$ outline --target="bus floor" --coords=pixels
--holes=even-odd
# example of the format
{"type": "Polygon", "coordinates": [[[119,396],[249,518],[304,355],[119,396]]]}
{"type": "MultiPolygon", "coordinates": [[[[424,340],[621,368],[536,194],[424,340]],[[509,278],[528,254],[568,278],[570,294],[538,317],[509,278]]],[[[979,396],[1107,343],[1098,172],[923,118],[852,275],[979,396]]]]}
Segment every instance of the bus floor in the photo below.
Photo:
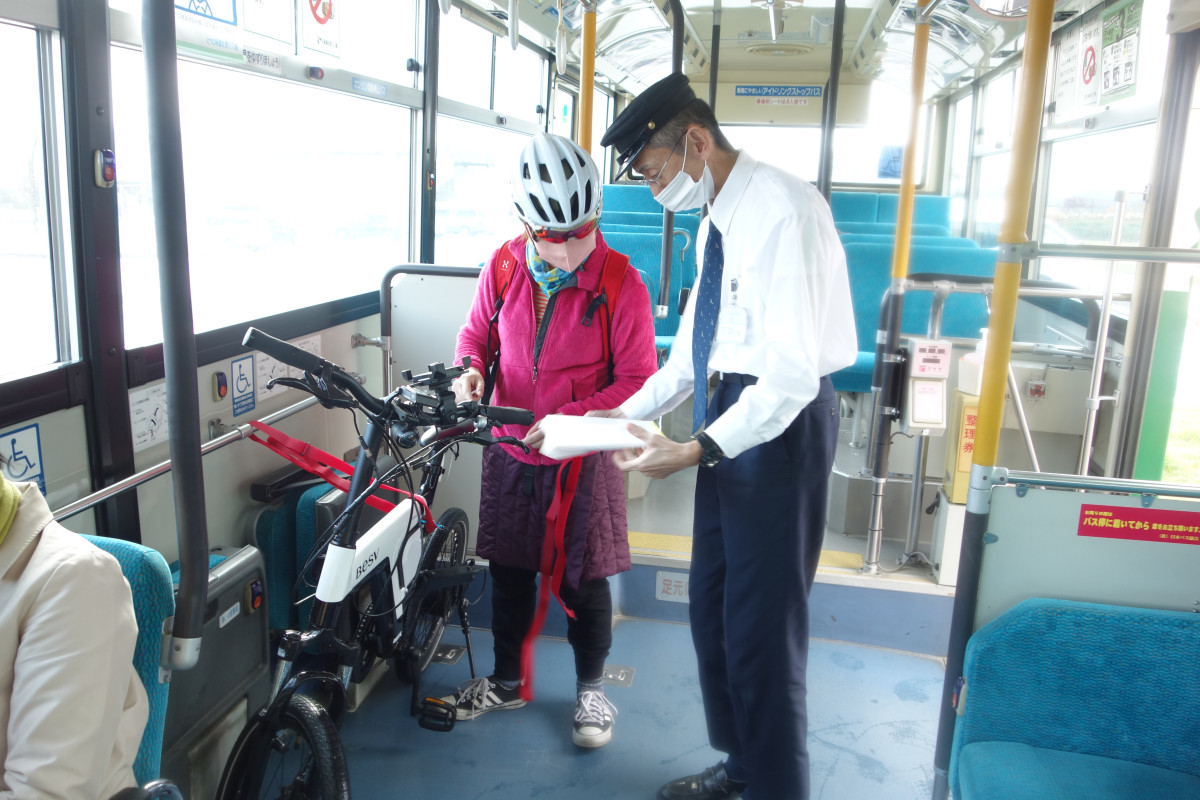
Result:
{"type": "MultiPolygon", "coordinates": [[[[639,497],[632,497],[627,504],[627,518],[631,548],[634,554],[683,559],[690,558],[696,469],[682,471],[663,480],[648,481],[639,497]]],[[[856,574],[862,566],[866,543],[866,531],[853,535],[827,528],[823,539],[820,580],[832,572],[847,576],[856,574]]],[[[936,591],[936,583],[926,567],[918,565],[897,569],[905,543],[896,537],[903,535],[889,528],[887,537],[881,541],[880,565],[885,572],[884,579],[936,591]]]]}
{"type": "MultiPolygon", "coordinates": [[[[608,666],[632,672],[630,685],[609,685],[605,691],[618,710],[611,743],[595,750],[578,749],[571,741],[575,688],[572,652],[565,640],[545,636],[538,640],[534,702],[521,709],[495,712],[442,733],[423,730],[407,712],[411,688],[386,674],[357,711],[348,715],[343,731],[355,800],[410,798],[513,800],[539,797],[627,800],[651,800],[663,782],[702,770],[723,757],[708,745],[689,626],[618,617],[608,666]]],[[[933,755],[944,666],[941,659],[873,647],[822,640],[811,641],[808,672],[809,744],[813,800],[922,800],[931,796],[933,755]]],[[[465,656],[452,665],[434,663],[425,675],[424,694],[445,695],[470,676],[465,656]]],[[[492,663],[490,632],[481,629],[471,632],[478,672],[486,674],[492,663]]],[[[461,631],[447,631],[446,642],[461,642],[461,631]]]]}

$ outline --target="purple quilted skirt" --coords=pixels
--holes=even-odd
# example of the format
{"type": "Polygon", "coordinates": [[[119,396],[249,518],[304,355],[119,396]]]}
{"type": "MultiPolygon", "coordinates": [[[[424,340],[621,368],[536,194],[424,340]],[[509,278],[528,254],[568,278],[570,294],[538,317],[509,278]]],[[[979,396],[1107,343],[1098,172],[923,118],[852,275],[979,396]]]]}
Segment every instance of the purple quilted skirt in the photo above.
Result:
{"type": "MultiPolygon", "coordinates": [[[[529,465],[518,461],[498,446],[484,449],[482,468],[482,485],[476,554],[498,564],[535,570],[540,568],[543,543],[547,528],[546,513],[552,501],[559,465],[529,465]]],[[[615,466],[609,453],[596,453],[583,457],[578,486],[568,517],[564,540],[566,555],[565,585],[576,587],[583,581],[600,579],[630,569],[623,473],[615,466]]]]}

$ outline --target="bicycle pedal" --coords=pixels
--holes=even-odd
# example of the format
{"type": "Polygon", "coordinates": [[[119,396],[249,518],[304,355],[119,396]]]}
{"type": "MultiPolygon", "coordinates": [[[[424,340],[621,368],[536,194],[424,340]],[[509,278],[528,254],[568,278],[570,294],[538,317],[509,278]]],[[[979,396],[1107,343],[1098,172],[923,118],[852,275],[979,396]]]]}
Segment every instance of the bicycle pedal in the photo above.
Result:
{"type": "Polygon", "coordinates": [[[419,726],[426,729],[441,732],[447,732],[453,729],[456,719],[456,711],[455,706],[441,699],[427,696],[421,703],[418,719],[419,726]]]}

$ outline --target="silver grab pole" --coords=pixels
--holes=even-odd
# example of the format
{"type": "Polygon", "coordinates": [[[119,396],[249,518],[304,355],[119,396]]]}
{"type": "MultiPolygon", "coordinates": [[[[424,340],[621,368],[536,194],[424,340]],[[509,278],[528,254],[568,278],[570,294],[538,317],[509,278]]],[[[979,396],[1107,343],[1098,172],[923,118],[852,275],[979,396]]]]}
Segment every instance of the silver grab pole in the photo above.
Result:
{"type": "MultiPolygon", "coordinates": [[[[1091,377],[1091,382],[1087,405],[1084,430],[1077,471],[1081,475],[1088,475],[1096,419],[1101,402],[1104,398],[1100,394],[1103,377],[1113,290],[1113,283],[1116,260],[1109,260],[1107,268],[1106,281],[1101,310],[1101,317],[1096,340],[1096,349],[1091,377]]],[[[1116,247],[1120,243],[1126,206],[1127,194],[1124,190],[1118,190],[1115,197],[1117,205],[1112,233],[1111,244],[1116,247]]]]}

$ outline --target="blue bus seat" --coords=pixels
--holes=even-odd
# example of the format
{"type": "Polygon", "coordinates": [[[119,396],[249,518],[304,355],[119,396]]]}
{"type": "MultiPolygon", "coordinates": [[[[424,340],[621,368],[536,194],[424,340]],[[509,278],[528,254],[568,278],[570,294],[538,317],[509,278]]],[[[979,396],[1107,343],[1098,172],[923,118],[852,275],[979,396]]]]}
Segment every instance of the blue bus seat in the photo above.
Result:
{"type": "MultiPolygon", "coordinates": [[[[882,234],[894,237],[895,233],[895,221],[887,222],[857,222],[853,221],[839,222],[835,219],[835,226],[839,233],[859,233],[882,234]]],[[[913,222],[911,235],[950,237],[949,227],[944,225],[913,222]]]]}
{"type": "Polygon", "coordinates": [[[292,489],[285,494],[281,505],[265,509],[257,518],[254,532],[255,544],[263,554],[267,583],[266,592],[269,626],[272,631],[305,627],[311,602],[301,608],[292,603],[293,590],[299,571],[315,540],[315,531],[312,522],[312,506],[332,488],[323,483],[317,485],[292,489]],[[299,524],[300,514],[299,510],[302,505],[307,509],[306,524],[302,532],[299,524]]]}
{"type": "Polygon", "coordinates": [[[1200,614],[1038,598],[1021,602],[975,632],[968,642],[950,765],[950,784],[954,797],[965,800],[1030,800],[1053,797],[1105,800],[1200,797],[1200,641],[1200,614]]]}
{"type": "MultiPolygon", "coordinates": [[[[602,190],[603,210],[604,214],[610,212],[641,212],[662,214],[663,208],[654,198],[649,185],[620,183],[604,185],[602,190]]],[[[680,213],[700,213],[698,208],[688,210],[680,213]]]]}
{"type": "MultiPolygon", "coordinates": [[[[882,301],[891,281],[893,247],[891,243],[851,243],[844,244],[851,290],[859,354],[854,364],[831,375],[836,391],[861,392],[869,391],[873,371],[876,338],[882,301]]],[[[990,277],[995,274],[996,250],[964,247],[931,247],[913,246],[910,252],[909,273],[930,272],[990,277]]],[[[980,328],[986,327],[988,319],[985,299],[979,294],[955,294],[947,298],[943,311],[941,336],[977,339],[980,328]]],[[[926,336],[933,297],[929,291],[906,293],[901,323],[901,334],[926,336]]]]}
{"type": "Polygon", "coordinates": [[[878,193],[870,192],[832,192],[830,198],[830,207],[835,223],[844,221],[871,222],[877,221],[879,197],[878,193]]]}
{"type": "MultiPolygon", "coordinates": [[[[918,235],[910,237],[910,246],[933,246],[979,248],[979,244],[975,240],[963,237],[918,235]]],[[[854,242],[863,243],[880,243],[889,244],[894,243],[895,236],[891,234],[867,233],[851,233],[847,232],[839,234],[843,245],[854,242]]]]}
{"type": "Polygon", "coordinates": [[[163,556],[156,550],[131,542],[103,537],[83,535],[87,541],[116,558],[131,589],[138,631],[134,656],[134,666],[145,689],[149,702],[149,716],[133,766],[136,779],[140,786],[158,778],[160,773],[169,685],[167,671],[160,669],[165,622],[174,615],[175,601],[170,570],[163,556]]]}
{"type": "Polygon", "coordinates": [[[621,184],[605,184],[602,191],[603,207],[605,211],[618,211],[653,212],[657,210],[661,215],[662,208],[653,197],[650,186],[641,184],[621,184]]]}
{"type": "MultiPolygon", "coordinates": [[[[950,225],[950,197],[941,195],[918,194],[914,196],[913,215],[913,224],[943,226],[948,232],[950,225]]],[[[877,214],[874,221],[895,224],[898,216],[898,194],[883,193],[879,195],[877,214]]]]}
{"type": "MultiPolygon", "coordinates": [[[[616,231],[603,233],[610,247],[628,256],[632,266],[640,272],[649,292],[652,306],[656,304],[658,299],[662,254],[661,231],[647,232],[616,231]]],[[[680,289],[684,286],[683,240],[674,236],[675,242],[672,252],[671,280],[667,306],[668,310],[666,318],[654,320],[656,346],[663,357],[668,353],[679,325],[678,298],[680,289]]],[[[694,246],[689,249],[694,252],[694,246]]]]}

